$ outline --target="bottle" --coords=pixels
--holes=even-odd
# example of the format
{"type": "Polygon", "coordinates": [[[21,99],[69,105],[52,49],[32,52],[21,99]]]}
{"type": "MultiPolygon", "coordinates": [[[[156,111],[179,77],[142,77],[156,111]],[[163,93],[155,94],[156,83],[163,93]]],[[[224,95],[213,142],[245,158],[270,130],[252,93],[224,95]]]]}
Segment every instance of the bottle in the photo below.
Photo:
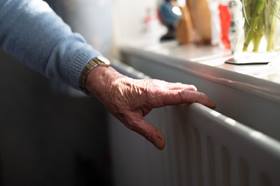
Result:
{"type": "Polygon", "coordinates": [[[231,16],[230,27],[229,34],[231,49],[232,54],[234,54],[242,51],[242,40],[244,39],[244,35],[243,30],[244,20],[242,12],[242,4],[240,0],[229,0],[228,5],[231,16]]]}

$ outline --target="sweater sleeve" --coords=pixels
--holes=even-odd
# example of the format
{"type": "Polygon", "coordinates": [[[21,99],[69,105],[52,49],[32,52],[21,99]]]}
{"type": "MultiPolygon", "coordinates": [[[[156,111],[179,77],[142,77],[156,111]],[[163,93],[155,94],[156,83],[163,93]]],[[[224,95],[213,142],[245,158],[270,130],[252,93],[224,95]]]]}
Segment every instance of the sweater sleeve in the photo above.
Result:
{"type": "Polygon", "coordinates": [[[48,5],[47,3],[41,0],[0,0],[0,46],[8,53],[12,55],[24,64],[48,77],[57,80],[61,80],[74,87],[79,89],[79,81],[81,73],[86,64],[93,58],[100,54],[89,45],[86,42],[82,36],[71,31],[70,27],[63,22],[61,18],[56,15],[48,5]]]}

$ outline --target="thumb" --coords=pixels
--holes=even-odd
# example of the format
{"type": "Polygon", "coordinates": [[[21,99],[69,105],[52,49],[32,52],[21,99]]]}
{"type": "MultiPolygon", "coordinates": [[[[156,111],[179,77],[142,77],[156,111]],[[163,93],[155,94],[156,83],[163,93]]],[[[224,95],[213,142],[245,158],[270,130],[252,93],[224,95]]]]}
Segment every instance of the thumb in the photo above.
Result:
{"type": "Polygon", "coordinates": [[[161,132],[155,127],[150,123],[144,120],[143,116],[140,114],[135,113],[137,114],[132,113],[130,117],[131,117],[127,126],[130,129],[134,131],[144,137],[160,150],[164,149],[165,145],[165,141],[163,136],[161,132]]]}

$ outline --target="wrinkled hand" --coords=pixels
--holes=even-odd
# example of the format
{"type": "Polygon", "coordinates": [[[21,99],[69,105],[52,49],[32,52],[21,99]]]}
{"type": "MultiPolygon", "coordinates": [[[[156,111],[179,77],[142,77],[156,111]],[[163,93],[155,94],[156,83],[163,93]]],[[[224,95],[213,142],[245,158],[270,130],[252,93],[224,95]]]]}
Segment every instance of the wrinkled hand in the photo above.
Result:
{"type": "Polygon", "coordinates": [[[159,130],[144,120],[144,117],[154,108],[170,105],[183,104],[190,104],[196,102],[200,103],[213,109],[214,104],[204,93],[197,91],[196,87],[192,85],[188,85],[180,83],[170,83],[160,80],[150,79],[138,80],[126,77],[117,72],[112,68],[102,67],[100,66],[90,72],[88,78],[86,86],[89,91],[100,99],[103,104],[107,107],[112,114],[116,117],[128,128],[143,136],[157,147],[160,149],[164,149],[165,143],[163,136],[159,130]]]}

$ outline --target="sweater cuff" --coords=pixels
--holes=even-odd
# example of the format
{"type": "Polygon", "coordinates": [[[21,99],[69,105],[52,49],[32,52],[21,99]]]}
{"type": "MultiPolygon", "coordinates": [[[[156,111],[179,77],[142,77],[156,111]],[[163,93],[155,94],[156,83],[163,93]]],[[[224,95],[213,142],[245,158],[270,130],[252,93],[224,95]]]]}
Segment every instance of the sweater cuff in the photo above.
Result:
{"type": "Polygon", "coordinates": [[[95,50],[93,48],[88,45],[86,45],[77,50],[77,51],[73,57],[74,58],[69,59],[68,63],[67,64],[69,65],[64,66],[62,72],[64,72],[63,76],[67,82],[75,88],[78,89],[80,89],[80,80],[82,72],[85,67],[90,61],[92,59],[102,54],[95,50]]]}

